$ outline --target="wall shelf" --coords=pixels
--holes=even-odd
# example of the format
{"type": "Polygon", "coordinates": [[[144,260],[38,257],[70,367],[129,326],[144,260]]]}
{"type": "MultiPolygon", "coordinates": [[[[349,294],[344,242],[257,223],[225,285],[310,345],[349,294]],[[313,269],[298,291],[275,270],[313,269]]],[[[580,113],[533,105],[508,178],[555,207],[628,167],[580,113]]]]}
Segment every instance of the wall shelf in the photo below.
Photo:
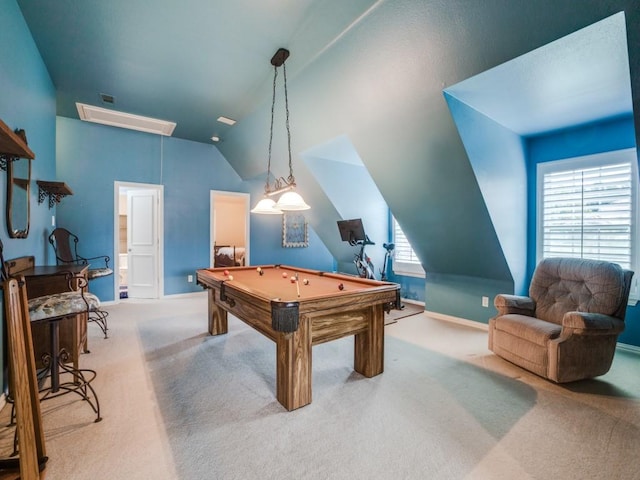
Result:
{"type": "Polygon", "coordinates": [[[58,203],[66,196],[73,195],[72,190],[63,182],[47,181],[38,180],[36,181],[39,190],[38,195],[38,204],[42,203],[47,196],[49,200],[49,209],[51,209],[54,205],[58,203]]]}
{"type": "Polygon", "coordinates": [[[5,170],[7,162],[16,160],[20,158],[35,159],[35,154],[28,148],[24,130],[19,130],[18,133],[13,131],[0,119],[0,169],[5,170]]]}

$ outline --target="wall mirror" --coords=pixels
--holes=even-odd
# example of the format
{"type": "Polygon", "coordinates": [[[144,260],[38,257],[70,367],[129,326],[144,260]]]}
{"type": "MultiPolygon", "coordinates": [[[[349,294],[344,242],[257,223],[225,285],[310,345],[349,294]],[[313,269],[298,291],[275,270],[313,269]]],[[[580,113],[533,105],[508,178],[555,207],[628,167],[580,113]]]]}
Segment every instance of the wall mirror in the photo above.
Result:
{"type": "Polygon", "coordinates": [[[8,232],[10,238],[27,238],[29,230],[30,204],[31,160],[26,158],[14,158],[13,161],[7,161],[7,188],[6,211],[7,226],[8,232]]]}

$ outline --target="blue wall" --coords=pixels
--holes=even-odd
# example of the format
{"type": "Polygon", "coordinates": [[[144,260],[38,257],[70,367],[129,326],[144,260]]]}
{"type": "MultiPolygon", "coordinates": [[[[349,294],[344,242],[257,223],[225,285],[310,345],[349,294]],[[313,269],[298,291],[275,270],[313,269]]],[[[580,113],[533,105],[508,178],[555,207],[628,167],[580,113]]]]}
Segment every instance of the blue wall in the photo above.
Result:
{"type": "MultiPolygon", "coordinates": [[[[620,118],[616,118],[596,123],[559,131],[527,139],[528,161],[528,235],[529,241],[527,249],[529,279],[532,274],[536,263],[536,227],[537,223],[536,200],[537,164],[550,161],[630,148],[636,147],[633,116],[629,115],[620,118]]],[[[626,328],[619,338],[619,342],[640,346],[640,306],[631,306],[627,308],[626,328]]],[[[640,276],[640,271],[635,273],[640,276]]]]}
{"type": "MultiPolygon", "coordinates": [[[[84,256],[109,255],[114,258],[114,181],[164,185],[164,295],[202,291],[200,286],[186,281],[187,275],[209,265],[210,227],[210,190],[250,192],[254,200],[262,196],[262,186],[255,182],[243,182],[220,153],[216,146],[88,123],[59,116],[57,124],[57,137],[58,179],[67,183],[74,192],[73,196],[65,198],[58,208],[57,225],[75,232],[80,238],[79,249],[84,256]]],[[[282,217],[251,215],[251,264],[280,263],[327,270],[333,267],[333,259],[311,228],[309,248],[282,248],[282,217]]],[[[113,277],[106,277],[92,282],[92,290],[104,301],[114,300],[113,277]]]]}
{"type": "Polygon", "coordinates": [[[0,106],[0,118],[12,129],[21,128],[25,130],[30,148],[35,155],[32,165],[30,193],[31,210],[30,221],[30,232],[27,239],[8,239],[5,218],[6,194],[6,173],[0,170],[2,190],[0,194],[0,209],[3,219],[0,226],[0,237],[4,245],[4,255],[6,259],[27,255],[35,255],[37,263],[45,260],[47,227],[50,223],[51,213],[56,210],[48,210],[48,203],[38,204],[38,191],[34,180],[55,180],[55,90],[48,73],[17,5],[14,1],[3,2],[0,26],[2,37],[0,44],[0,85],[2,86],[0,106]]]}
{"type": "MultiPolygon", "coordinates": [[[[187,274],[209,265],[209,191],[213,189],[241,191],[241,181],[214,146],[83,122],[59,116],[57,153],[58,163],[58,178],[68,184],[74,192],[73,196],[65,198],[58,208],[57,225],[74,232],[80,239],[79,249],[83,256],[109,255],[114,258],[114,181],[164,185],[164,269],[165,295],[200,290],[197,284],[186,282],[187,274]]],[[[113,277],[107,277],[93,281],[92,289],[103,301],[114,300],[113,277]]]]}
{"type": "Polygon", "coordinates": [[[527,177],[525,149],[522,137],[457,99],[454,94],[445,92],[445,97],[459,132],[492,221],[511,274],[502,279],[508,281],[510,276],[513,282],[512,290],[519,291],[525,288],[526,272],[526,253],[523,247],[527,241],[527,219],[523,214],[527,207],[526,181],[527,177]]]}
{"type": "MultiPolygon", "coordinates": [[[[0,44],[0,87],[1,85],[0,118],[12,129],[21,128],[26,131],[29,146],[36,156],[32,164],[30,232],[27,239],[10,239],[7,234],[5,213],[7,184],[5,172],[1,171],[0,210],[1,214],[0,237],[3,243],[5,259],[34,254],[38,263],[44,261],[47,245],[45,238],[51,214],[46,203],[39,206],[37,202],[38,194],[34,179],[55,180],[55,92],[52,82],[16,3],[12,0],[2,3],[2,13],[0,17],[0,29],[2,40],[0,44]]],[[[6,388],[5,363],[0,373],[0,384],[6,388]]],[[[5,358],[5,340],[0,338],[0,358],[5,358]]],[[[0,336],[4,335],[4,329],[0,329],[0,336]]]]}

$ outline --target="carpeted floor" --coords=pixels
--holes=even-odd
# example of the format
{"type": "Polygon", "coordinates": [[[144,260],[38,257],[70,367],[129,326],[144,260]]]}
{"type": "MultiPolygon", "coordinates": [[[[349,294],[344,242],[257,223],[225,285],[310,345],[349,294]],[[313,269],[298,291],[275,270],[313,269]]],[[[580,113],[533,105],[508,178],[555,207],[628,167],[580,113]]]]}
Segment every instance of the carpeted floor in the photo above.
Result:
{"type": "MultiPolygon", "coordinates": [[[[95,367],[104,420],[96,424],[87,404],[64,398],[43,403],[49,462],[47,478],[110,479],[446,479],[640,479],[637,456],[640,439],[640,355],[618,350],[612,371],[601,378],[562,387],[543,380],[501,360],[486,349],[486,331],[430,319],[423,313],[407,317],[386,327],[385,372],[371,380],[353,372],[353,339],[348,338],[316,346],[313,351],[313,403],[289,413],[275,399],[275,344],[232,317],[228,335],[213,337],[206,335],[206,297],[200,294],[151,302],[129,300],[110,307],[111,338],[105,340],[90,326],[92,353],[82,357],[83,365],[95,367]]],[[[11,430],[2,431],[5,442],[11,430]]]]}

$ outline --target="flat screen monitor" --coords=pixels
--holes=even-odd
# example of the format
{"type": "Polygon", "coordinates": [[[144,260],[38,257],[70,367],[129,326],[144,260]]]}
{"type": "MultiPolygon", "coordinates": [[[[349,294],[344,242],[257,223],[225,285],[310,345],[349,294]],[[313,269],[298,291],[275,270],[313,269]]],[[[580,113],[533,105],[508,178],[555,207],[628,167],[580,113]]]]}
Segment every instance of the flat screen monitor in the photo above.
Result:
{"type": "Polygon", "coordinates": [[[364,241],[366,237],[361,219],[357,219],[343,220],[337,221],[338,226],[340,233],[342,241],[346,241],[350,243],[354,243],[360,241],[364,241]]]}

